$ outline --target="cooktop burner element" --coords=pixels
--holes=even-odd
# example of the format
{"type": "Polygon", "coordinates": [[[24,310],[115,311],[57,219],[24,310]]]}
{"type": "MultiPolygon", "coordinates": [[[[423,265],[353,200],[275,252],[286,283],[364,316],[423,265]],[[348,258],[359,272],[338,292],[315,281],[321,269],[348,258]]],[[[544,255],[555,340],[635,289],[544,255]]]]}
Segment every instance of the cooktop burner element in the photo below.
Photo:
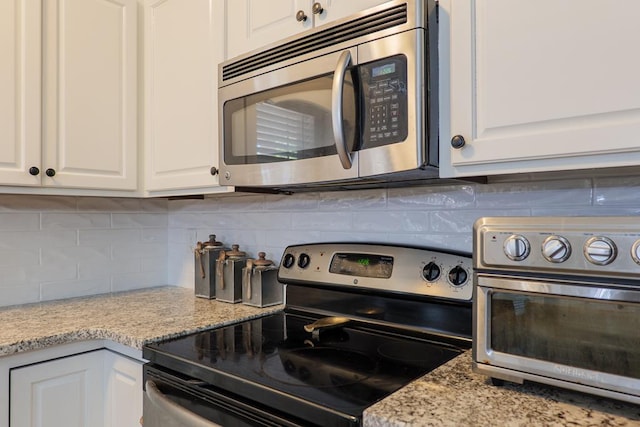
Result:
{"type": "MultiPolygon", "coordinates": [[[[145,346],[143,354],[151,363],[144,369],[146,377],[160,384],[159,388],[171,395],[171,389],[193,388],[188,381],[204,384],[194,393],[211,402],[219,394],[248,410],[231,410],[225,403],[218,412],[225,414],[230,411],[247,424],[210,414],[208,418],[224,425],[314,425],[322,426],[360,425],[362,414],[366,408],[471,347],[471,304],[466,299],[466,284],[451,284],[446,272],[458,267],[469,272],[471,259],[459,254],[447,254],[420,249],[361,244],[357,245],[323,244],[288,248],[284,255],[295,257],[291,267],[281,267],[280,280],[287,283],[287,305],[284,311],[247,321],[145,346]],[[425,279],[424,270],[431,262],[446,273],[434,280],[433,273],[425,279]],[[261,415],[252,419],[255,408],[261,415]]],[[[193,407],[195,413],[209,413],[202,408],[193,407]]]]}

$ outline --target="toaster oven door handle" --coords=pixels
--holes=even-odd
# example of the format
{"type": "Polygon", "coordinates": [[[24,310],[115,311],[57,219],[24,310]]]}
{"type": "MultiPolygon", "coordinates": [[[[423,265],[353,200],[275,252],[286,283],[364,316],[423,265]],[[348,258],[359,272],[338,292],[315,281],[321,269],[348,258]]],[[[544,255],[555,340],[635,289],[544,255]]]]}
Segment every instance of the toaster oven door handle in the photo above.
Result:
{"type": "Polygon", "coordinates": [[[343,121],[342,102],[343,96],[344,80],[347,68],[351,62],[351,52],[348,50],[342,52],[338,60],[334,75],[332,87],[332,125],[335,143],[338,155],[344,169],[350,169],[352,166],[352,160],[351,155],[347,150],[343,121]]]}

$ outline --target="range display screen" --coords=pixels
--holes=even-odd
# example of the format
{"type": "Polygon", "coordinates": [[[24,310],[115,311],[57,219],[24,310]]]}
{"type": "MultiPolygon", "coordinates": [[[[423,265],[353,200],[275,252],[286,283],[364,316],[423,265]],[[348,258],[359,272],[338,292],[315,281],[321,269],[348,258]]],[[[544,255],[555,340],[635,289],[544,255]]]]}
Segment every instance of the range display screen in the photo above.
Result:
{"type": "Polygon", "coordinates": [[[333,257],[329,269],[330,273],[355,276],[387,279],[391,277],[394,259],[390,256],[370,254],[342,253],[336,253],[333,257]]]}

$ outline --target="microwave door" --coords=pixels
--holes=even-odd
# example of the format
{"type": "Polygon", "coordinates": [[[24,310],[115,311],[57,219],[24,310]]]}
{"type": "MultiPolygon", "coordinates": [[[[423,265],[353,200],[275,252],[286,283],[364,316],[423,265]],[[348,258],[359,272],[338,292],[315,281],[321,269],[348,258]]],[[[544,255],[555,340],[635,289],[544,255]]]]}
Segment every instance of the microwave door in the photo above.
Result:
{"type": "Polygon", "coordinates": [[[345,180],[357,177],[358,167],[358,156],[353,154],[356,138],[356,88],[352,77],[356,54],[356,49],[347,49],[269,72],[219,89],[220,107],[221,169],[222,180],[226,185],[245,186],[277,186],[345,180]],[[341,157],[336,146],[336,135],[343,137],[344,143],[340,147],[343,152],[341,157]],[[345,161],[345,152],[350,155],[350,163],[345,161]],[[334,74],[338,74],[339,85],[336,90],[336,80],[334,74]],[[343,125],[334,132],[335,123],[343,125]],[[342,92],[336,96],[337,89],[342,92]]]}
{"type": "MultiPolygon", "coordinates": [[[[437,166],[437,117],[430,120],[428,114],[432,112],[437,115],[434,103],[430,109],[426,101],[429,84],[428,79],[425,34],[424,29],[416,29],[374,41],[358,46],[359,76],[364,95],[363,109],[362,138],[360,152],[360,177],[367,177],[395,172],[412,171],[428,166],[437,166]],[[429,144],[429,134],[433,139],[429,144]]],[[[435,83],[430,85],[435,89],[435,83]]]]}

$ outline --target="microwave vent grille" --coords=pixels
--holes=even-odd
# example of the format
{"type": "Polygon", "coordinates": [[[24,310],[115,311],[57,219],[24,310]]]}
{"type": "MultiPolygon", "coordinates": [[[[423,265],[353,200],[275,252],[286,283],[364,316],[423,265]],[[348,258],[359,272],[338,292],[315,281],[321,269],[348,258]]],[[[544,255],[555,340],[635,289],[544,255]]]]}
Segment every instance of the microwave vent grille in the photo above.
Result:
{"type": "Polygon", "coordinates": [[[406,23],[407,19],[407,7],[406,3],[360,17],[305,36],[285,44],[279,45],[251,56],[223,66],[222,77],[223,81],[238,77],[264,67],[324,48],[406,23]]]}

